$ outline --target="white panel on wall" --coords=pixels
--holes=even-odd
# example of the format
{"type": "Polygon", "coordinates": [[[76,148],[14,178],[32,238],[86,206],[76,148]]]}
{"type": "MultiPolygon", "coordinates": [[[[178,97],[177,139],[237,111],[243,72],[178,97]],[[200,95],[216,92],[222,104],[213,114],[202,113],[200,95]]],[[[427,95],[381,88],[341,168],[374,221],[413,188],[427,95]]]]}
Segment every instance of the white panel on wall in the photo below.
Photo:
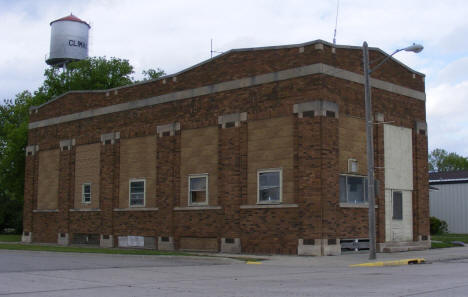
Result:
{"type": "Polygon", "coordinates": [[[384,127],[384,155],[385,177],[385,188],[390,189],[409,190],[413,190],[413,166],[412,133],[412,129],[385,124],[384,127]]]}

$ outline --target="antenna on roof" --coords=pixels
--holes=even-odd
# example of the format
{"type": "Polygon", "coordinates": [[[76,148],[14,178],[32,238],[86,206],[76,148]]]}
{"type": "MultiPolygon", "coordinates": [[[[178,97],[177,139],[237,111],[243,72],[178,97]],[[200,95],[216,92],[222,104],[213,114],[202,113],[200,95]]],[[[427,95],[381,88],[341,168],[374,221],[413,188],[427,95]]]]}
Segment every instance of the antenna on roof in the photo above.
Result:
{"type": "Polygon", "coordinates": [[[213,38],[211,38],[211,50],[210,48],[211,60],[213,57],[213,53],[217,53],[221,54],[225,52],[221,52],[219,51],[213,50],[213,38]]]}
{"type": "Polygon", "coordinates": [[[335,26],[333,40],[333,46],[337,45],[336,44],[336,40],[337,26],[338,19],[339,5],[339,0],[337,0],[337,4],[336,17],[335,26]]]}

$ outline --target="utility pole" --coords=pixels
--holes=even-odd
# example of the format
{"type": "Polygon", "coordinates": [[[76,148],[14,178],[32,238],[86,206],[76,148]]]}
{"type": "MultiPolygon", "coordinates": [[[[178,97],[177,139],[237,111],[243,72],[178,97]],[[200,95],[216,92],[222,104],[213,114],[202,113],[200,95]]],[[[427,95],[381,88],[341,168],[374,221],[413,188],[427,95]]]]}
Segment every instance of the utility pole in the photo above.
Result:
{"type": "Polygon", "coordinates": [[[369,259],[371,260],[376,259],[376,236],[375,211],[374,166],[373,128],[373,119],[371,97],[370,74],[368,44],[364,40],[363,47],[364,82],[365,92],[365,112],[367,143],[367,158],[368,180],[367,194],[368,198],[368,213],[369,235],[369,259]]]}

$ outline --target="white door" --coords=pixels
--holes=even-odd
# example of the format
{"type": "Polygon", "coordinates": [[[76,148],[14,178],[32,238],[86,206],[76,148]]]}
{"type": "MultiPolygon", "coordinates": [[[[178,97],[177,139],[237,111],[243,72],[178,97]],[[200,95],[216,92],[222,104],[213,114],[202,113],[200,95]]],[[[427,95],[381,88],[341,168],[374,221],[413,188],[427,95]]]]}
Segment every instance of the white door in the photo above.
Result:
{"type": "Polygon", "coordinates": [[[386,190],[386,241],[411,241],[413,237],[412,214],[412,191],[402,190],[386,190]]]}

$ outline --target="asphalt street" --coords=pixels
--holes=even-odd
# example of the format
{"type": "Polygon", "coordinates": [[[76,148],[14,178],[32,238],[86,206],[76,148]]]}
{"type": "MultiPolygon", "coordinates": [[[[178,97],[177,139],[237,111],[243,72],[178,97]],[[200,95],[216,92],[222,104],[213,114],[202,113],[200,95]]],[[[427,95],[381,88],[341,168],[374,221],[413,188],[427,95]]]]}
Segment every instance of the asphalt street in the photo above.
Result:
{"type": "MultiPolygon", "coordinates": [[[[148,256],[88,254],[17,251],[0,250],[0,296],[97,296],[101,297],[140,296],[306,296],[468,296],[468,258],[468,249],[455,250],[454,257],[438,257],[436,261],[429,264],[387,267],[367,267],[351,268],[348,264],[360,262],[366,259],[366,255],[348,255],[333,257],[310,257],[278,256],[270,257],[261,264],[247,264],[241,261],[215,257],[148,256]]],[[[400,252],[399,257],[412,256],[400,252]]]]}

